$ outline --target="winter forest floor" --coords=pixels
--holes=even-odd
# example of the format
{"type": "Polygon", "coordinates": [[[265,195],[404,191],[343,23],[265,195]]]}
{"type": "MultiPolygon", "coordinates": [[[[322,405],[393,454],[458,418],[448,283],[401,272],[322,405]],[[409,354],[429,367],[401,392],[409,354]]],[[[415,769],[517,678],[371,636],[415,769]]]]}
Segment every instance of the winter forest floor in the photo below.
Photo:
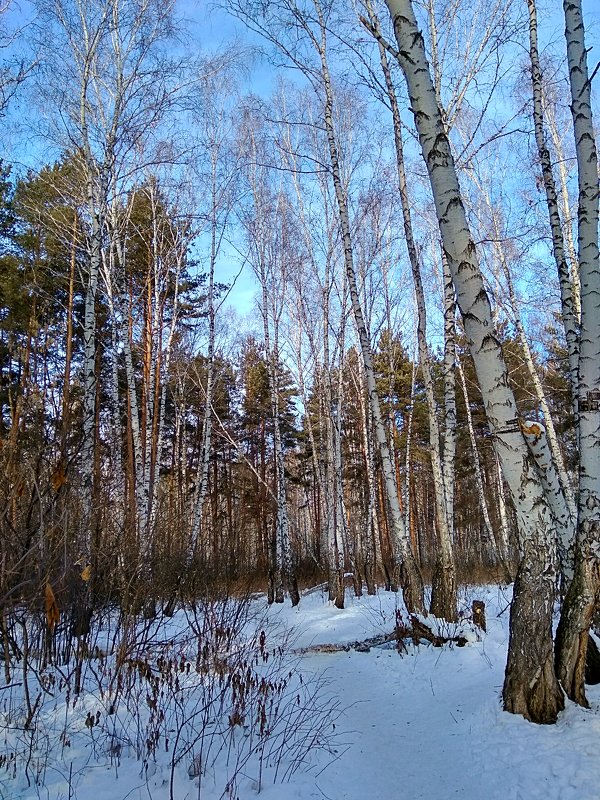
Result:
{"type": "MultiPolygon", "coordinates": [[[[414,644],[409,639],[401,656],[394,643],[364,651],[317,652],[318,646],[362,640],[394,629],[397,599],[391,592],[357,599],[348,590],[345,610],[335,609],[320,591],[306,592],[298,609],[286,605],[267,608],[263,597],[253,599],[235,623],[242,634],[224,646],[222,619],[232,620],[231,609],[219,620],[216,652],[243,651],[245,640],[255,644],[230,672],[204,650],[207,668],[200,667],[198,640],[209,642],[205,618],[220,611],[210,608],[153,623],[119,687],[123,697],[116,704],[115,666],[108,655],[110,635],[106,634],[106,656],[84,673],[86,690],[75,703],[69,691],[69,670],[45,671],[56,676],[46,684],[33,731],[24,731],[18,672],[12,688],[0,688],[0,798],[63,800],[216,800],[220,798],[279,800],[449,800],[598,800],[600,796],[600,687],[588,687],[589,711],[569,703],[555,726],[537,726],[501,711],[500,697],[507,646],[509,590],[496,587],[476,587],[462,592],[462,607],[469,611],[473,598],[486,601],[487,634],[479,634],[466,622],[467,646],[414,644]],[[192,652],[196,652],[196,669],[185,668],[192,652]],[[267,681],[250,681],[251,669],[267,681]],[[218,715],[226,721],[219,729],[218,715]]],[[[31,678],[29,688],[32,697],[37,694],[31,678]]]]}

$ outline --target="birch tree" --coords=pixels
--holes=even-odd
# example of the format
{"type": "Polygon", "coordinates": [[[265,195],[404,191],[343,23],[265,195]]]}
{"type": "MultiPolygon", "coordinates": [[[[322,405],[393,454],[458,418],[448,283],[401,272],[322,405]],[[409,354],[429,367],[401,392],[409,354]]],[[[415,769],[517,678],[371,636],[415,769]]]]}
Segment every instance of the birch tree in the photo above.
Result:
{"type": "MultiPolygon", "coordinates": [[[[496,281],[498,302],[513,325],[530,381],[543,416],[543,426],[539,432],[539,438],[543,440],[543,447],[535,446],[533,454],[542,476],[547,476],[546,493],[557,529],[560,568],[567,584],[571,580],[573,567],[573,544],[576,522],[576,506],[572,483],[566,467],[554,421],[526,330],[522,311],[523,303],[517,292],[515,276],[523,272],[524,266],[523,261],[517,249],[516,240],[511,238],[511,230],[508,222],[502,219],[502,212],[497,201],[493,203],[490,192],[490,176],[486,179],[474,174],[474,170],[467,170],[477,187],[482,208],[479,213],[482,218],[484,234],[489,240],[491,252],[491,269],[496,281]]],[[[495,195],[503,197],[501,191],[495,195]]]]}
{"type": "Polygon", "coordinates": [[[549,149],[547,144],[544,118],[543,81],[538,46],[538,33],[536,0],[527,0],[529,16],[529,34],[534,124],[535,139],[541,167],[552,240],[552,248],[558,274],[561,297],[562,318],[568,354],[572,394],[575,405],[575,414],[577,418],[578,384],[578,318],[577,309],[580,305],[580,299],[575,296],[575,286],[568,266],[557,192],[549,149]]]}
{"type": "Polygon", "coordinates": [[[453,346],[454,332],[454,291],[451,278],[444,276],[445,312],[445,347],[444,370],[445,431],[443,456],[441,445],[441,433],[438,421],[438,409],[435,397],[427,338],[427,319],[421,267],[414,236],[404,158],[404,148],[401,115],[385,48],[379,30],[379,24],[371,4],[368,0],[366,6],[371,26],[378,37],[379,55],[392,117],[399,189],[401,201],[404,233],[413,279],[417,313],[417,342],[427,401],[429,424],[429,439],[435,498],[435,526],[438,544],[438,549],[432,587],[431,612],[454,622],[457,618],[457,598],[456,575],[452,546],[454,465],[456,414],[453,380],[454,358],[453,346]]]}
{"type": "MultiPolygon", "coordinates": [[[[174,94],[178,66],[166,59],[162,46],[173,33],[171,2],[108,0],[37,0],[38,28],[44,59],[39,69],[38,92],[48,111],[55,111],[48,119],[48,134],[59,145],[76,151],[80,156],[86,189],[88,255],[84,273],[85,299],[83,326],[83,397],[82,444],[79,457],[82,517],[77,563],[83,567],[82,574],[89,578],[87,566],[92,563],[92,543],[97,489],[99,397],[97,322],[97,302],[101,269],[111,245],[107,237],[109,212],[114,198],[122,197],[133,172],[144,164],[144,150],[150,151],[149,142],[174,94]]],[[[76,628],[85,633],[88,625],[91,586],[89,579],[81,588],[82,599],[78,604],[76,628]]]]}
{"type": "Polygon", "coordinates": [[[381,464],[389,526],[396,565],[400,572],[405,604],[409,610],[424,611],[422,578],[410,546],[400,508],[392,459],[375,379],[371,343],[359,292],[348,204],[347,187],[343,182],[339,135],[336,130],[334,91],[328,56],[328,33],[327,16],[332,9],[318,0],[310,3],[297,4],[292,0],[271,4],[267,10],[262,4],[241,4],[233,2],[229,5],[242,20],[280,50],[293,66],[300,70],[315,92],[321,104],[321,118],[327,142],[327,167],[335,195],[347,283],[364,368],[370,407],[381,464]],[[291,39],[284,30],[287,23],[296,33],[291,39]]]}
{"type": "Polygon", "coordinates": [[[213,436],[213,397],[215,382],[215,364],[217,295],[216,279],[218,262],[237,196],[235,181],[239,174],[239,166],[231,136],[232,130],[229,104],[235,88],[235,81],[231,65],[226,58],[208,65],[201,79],[197,125],[200,138],[200,159],[204,164],[198,177],[203,186],[208,186],[208,201],[204,215],[209,241],[207,264],[208,281],[206,302],[208,323],[206,359],[206,383],[204,389],[204,415],[202,423],[202,442],[193,502],[190,535],[188,545],[188,560],[197,552],[202,538],[202,513],[208,490],[209,462],[213,436]]]}
{"type": "Polygon", "coordinates": [[[410,0],[387,0],[397,42],[396,56],[405,78],[420,144],[428,172],[445,253],[455,286],[458,302],[496,447],[517,513],[521,558],[511,610],[509,654],[503,692],[505,709],[539,722],[553,722],[564,704],[554,669],[552,634],[552,614],[555,573],[555,533],[542,487],[522,433],[516,424],[517,411],[498,339],[494,332],[490,303],[484,287],[475,247],[467,221],[453,157],[426,56],[424,42],[410,0]]]}
{"type": "Polygon", "coordinates": [[[557,665],[559,678],[568,696],[579,704],[587,706],[584,681],[588,634],[598,593],[598,571],[600,564],[600,270],[598,238],[599,230],[599,203],[598,160],[592,113],[591,84],[588,69],[581,0],[564,0],[565,30],[578,175],[578,255],[581,285],[581,323],[578,358],[579,375],[578,388],[579,422],[579,487],[575,574],[564,601],[557,637],[557,665]]]}
{"type": "Polygon", "coordinates": [[[287,87],[286,97],[280,92],[277,103],[281,117],[279,142],[282,165],[290,174],[294,212],[298,222],[305,262],[301,265],[289,285],[298,301],[298,308],[290,312],[298,319],[301,333],[307,340],[314,375],[319,377],[318,387],[313,383],[313,394],[318,391],[319,414],[316,432],[312,414],[306,415],[312,447],[315,479],[318,483],[322,547],[328,573],[330,600],[343,609],[345,596],[344,577],[345,556],[348,546],[343,494],[341,440],[343,355],[346,344],[346,308],[344,288],[340,292],[340,278],[337,225],[327,174],[321,170],[307,176],[303,173],[317,162],[324,145],[322,133],[315,117],[315,104],[305,94],[287,87]],[[307,124],[302,126],[302,133],[293,132],[286,110],[290,102],[289,93],[302,109],[307,124]]]}
{"type": "Polygon", "coordinates": [[[255,121],[249,116],[243,131],[247,139],[248,183],[253,205],[244,220],[250,251],[250,260],[260,285],[260,311],[262,322],[273,428],[274,490],[276,503],[274,532],[272,538],[271,558],[269,566],[269,602],[282,603],[287,590],[294,607],[300,600],[293,562],[288,505],[285,460],[281,429],[279,370],[281,363],[280,334],[285,295],[290,275],[294,269],[294,261],[297,256],[294,246],[295,231],[286,195],[281,187],[272,187],[262,164],[267,162],[268,156],[254,129],[255,121]]]}

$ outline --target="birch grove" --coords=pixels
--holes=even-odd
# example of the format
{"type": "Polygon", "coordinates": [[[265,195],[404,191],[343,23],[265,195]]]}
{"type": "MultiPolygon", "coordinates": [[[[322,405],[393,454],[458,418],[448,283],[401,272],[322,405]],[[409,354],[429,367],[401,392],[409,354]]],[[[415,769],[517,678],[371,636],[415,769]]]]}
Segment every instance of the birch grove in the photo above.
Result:
{"type": "Polygon", "coordinates": [[[431,615],[452,624],[472,614],[459,588],[468,583],[513,583],[503,709],[542,724],[556,721],[567,698],[586,706],[600,574],[600,269],[598,261],[598,170],[590,44],[580,0],[564,0],[565,37],[539,21],[535,1],[331,0],[224,1],[215,13],[224,24],[224,47],[181,17],[175,0],[37,0],[29,38],[1,34],[0,99],[0,460],[0,646],[25,614],[44,619],[51,592],[66,624],[45,631],[44,658],[72,657],[79,692],[99,617],[115,609],[126,632],[139,617],[194,608],[202,599],[265,592],[268,602],[302,602],[302,592],[319,586],[341,617],[354,594],[397,591],[397,631],[431,615]],[[230,24],[241,34],[235,46],[227,38],[230,24]]]}

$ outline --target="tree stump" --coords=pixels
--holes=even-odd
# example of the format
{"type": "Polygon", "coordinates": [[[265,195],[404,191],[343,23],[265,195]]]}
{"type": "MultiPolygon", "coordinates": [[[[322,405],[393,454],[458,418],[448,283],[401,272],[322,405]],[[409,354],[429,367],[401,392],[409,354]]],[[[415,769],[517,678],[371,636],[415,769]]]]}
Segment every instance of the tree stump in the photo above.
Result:
{"type": "Polygon", "coordinates": [[[478,626],[482,631],[486,631],[485,603],[479,600],[474,600],[472,604],[472,615],[474,624],[478,626]]]}

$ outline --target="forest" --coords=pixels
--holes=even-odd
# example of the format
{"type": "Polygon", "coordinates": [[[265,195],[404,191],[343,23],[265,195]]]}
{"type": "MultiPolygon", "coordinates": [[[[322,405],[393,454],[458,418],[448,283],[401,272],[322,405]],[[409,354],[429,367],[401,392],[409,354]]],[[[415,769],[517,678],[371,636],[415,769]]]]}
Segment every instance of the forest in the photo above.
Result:
{"type": "MultiPolygon", "coordinates": [[[[259,743],[238,759],[235,775],[268,746],[291,685],[282,644],[269,664],[267,622],[247,632],[256,599],[300,608],[317,588],[336,613],[377,596],[395,598],[394,641],[461,642],[479,628],[461,599],[467,586],[512,586],[501,708],[535,723],[556,724],[567,703],[589,708],[589,684],[600,682],[599,620],[600,512],[600,330],[599,193],[595,102],[597,11],[578,0],[385,0],[223,0],[213,6],[169,0],[0,0],[0,640],[4,742],[0,770],[31,762],[48,697],[62,696],[67,710],[95,686],[112,713],[135,686],[146,700],[145,768],[160,746],[166,707],[178,709],[179,674],[196,672],[206,698],[176,729],[203,713],[202,731],[225,713],[229,735],[252,715],[259,743]],[[181,615],[201,646],[174,656],[181,615]],[[155,625],[178,631],[153,651],[155,625]],[[174,706],[161,699],[168,684],[174,706]]],[[[306,683],[306,718],[286,723],[295,731],[328,727],[337,713],[316,679],[306,683]]],[[[299,738],[292,759],[294,775],[312,746],[299,738]]],[[[237,783],[230,777],[221,797],[236,797],[237,783]]],[[[173,751],[169,795],[177,797],[173,751]]],[[[88,711],[86,729],[105,725],[88,711]]]]}

